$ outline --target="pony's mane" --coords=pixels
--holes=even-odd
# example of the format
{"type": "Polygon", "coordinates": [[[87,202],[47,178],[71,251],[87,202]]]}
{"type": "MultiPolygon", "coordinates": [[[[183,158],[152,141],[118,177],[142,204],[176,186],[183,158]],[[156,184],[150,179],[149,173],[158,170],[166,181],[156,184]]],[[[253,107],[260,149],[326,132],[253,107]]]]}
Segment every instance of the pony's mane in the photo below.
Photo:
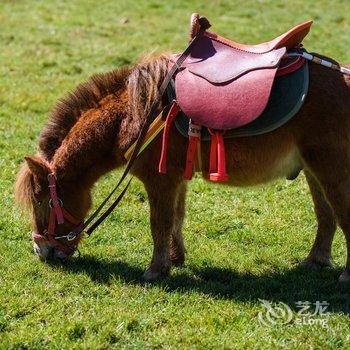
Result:
{"type": "MultiPolygon", "coordinates": [[[[124,122],[137,121],[142,121],[142,116],[149,111],[151,104],[158,96],[158,89],[164,77],[168,70],[169,62],[169,57],[166,55],[157,56],[149,55],[144,57],[133,67],[126,67],[114,70],[106,73],[96,74],[92,76],[85,82],[77,86],[76,89],[58,102],[51,111],[49,120],[41,132],[39,139],[39,153],[46,161],[50,162],[60,145],[71,129],[83,114],[88,110],[92,108],[98,108],[101,100],[108,95],[115,93],[127,85],[130,104],[130,113],[131,121],[128,117],[124,122]]],[[[133,123],[134,127],[138,126],[133,123]]]]}
{"type": "Polygon", "coordinates": [[[131,69],[127,67],[114,70],[106,73],[96,74],[92,76],[85,82],[77,86],[75,90],[62,99],[55,105],[50,114],[49,120],[41,132],[39,139],[39,151],[41,156],[46,160],[50,162],[60,145],[71,129],[83,114],[89,109],[98,107],[101,100],[108,95],[116,92],[125,86],[127,78],[131,69]]]}

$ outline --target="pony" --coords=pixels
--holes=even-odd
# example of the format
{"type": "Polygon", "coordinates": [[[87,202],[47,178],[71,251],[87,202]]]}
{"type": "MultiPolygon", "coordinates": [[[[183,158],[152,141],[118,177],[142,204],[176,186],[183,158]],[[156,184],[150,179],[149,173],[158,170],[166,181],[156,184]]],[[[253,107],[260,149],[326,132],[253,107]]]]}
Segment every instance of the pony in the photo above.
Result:
{"type": "MultiPolygon", "coordinates": [[[[171,55],[163,55],[147,57],[132,66],[93,76],[62,100],[53,108],[48,122],[40,134],[37,155],[27,156],[18,175],[15,189],[16,201],[31,213],[33,230],[42,234],[49,225],[51,208],[48,174],[54,174],[59,198],[66,211],[82,223],[92,205],[91,188],[101,176],[126,164],[125,153],[136,140],[154,99],[160,98],[159,88],[168,71],[171,55]]],[[[308,96],[301,110],[289,121],[280,128],[262,135],[229,139],[225,140],[227,169],[230,186],[249,186],[261,184],[283,177],[292,177],[303,169],[311,193],[318,225],[315,241],[303,264],[307,266],[332,266],[331,245],[338,224],[346,236],[347,252],[346,266],[338,281],[350,281],[350,78],[319,65],[310,64],[310,84],[308,96]]],[[[170,131],[168,153],[168,174],[159,174],[158,168],[161,146],[161,135],[157,137],[138,158],[131,170],[132,174],[142,181],[147,192],[150,209],[150,223],[154,246],[152,259],[144,274],[144,280],[152,281],[168,275],[172,265],[182,266],[185,260],[185,249],[182,234],[182,227],[185,215],[186,182],[183,178],[187,145],[188,141],[173,126],[170,131]]],[[[67,220],[57,227],[55,233],[65,247],[72,248],[64,251],[48,240],[34,240],[34,250],[41,259],[45,260],[51,257],[68,258],[74,251],[79,242],[70,242],[65,235],[77,225],[67,220]]],[[[202,141],[202,172],[204,179],[208,177],[210,144],[202,141]]],[[[163,98],[159,111],[167,104],[163,98]]]]}

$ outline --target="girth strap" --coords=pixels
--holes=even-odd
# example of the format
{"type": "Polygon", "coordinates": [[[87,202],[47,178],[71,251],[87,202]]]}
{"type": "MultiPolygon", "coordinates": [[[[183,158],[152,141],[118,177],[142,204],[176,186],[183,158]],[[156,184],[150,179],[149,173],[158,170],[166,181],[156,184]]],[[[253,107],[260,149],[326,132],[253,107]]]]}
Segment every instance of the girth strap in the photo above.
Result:
{"type": "Polygon", "coordinates": [[[192,178],[194,164],[197,151],[198,145],[200,142],[201,130],[201,126],[194,124],[190,119],[189,124],[189,128],[188,133],[189,137],[189,141],[186,158],[186,165],[184,175],[184,179],[187,180],[191,180],[192,178]]]}

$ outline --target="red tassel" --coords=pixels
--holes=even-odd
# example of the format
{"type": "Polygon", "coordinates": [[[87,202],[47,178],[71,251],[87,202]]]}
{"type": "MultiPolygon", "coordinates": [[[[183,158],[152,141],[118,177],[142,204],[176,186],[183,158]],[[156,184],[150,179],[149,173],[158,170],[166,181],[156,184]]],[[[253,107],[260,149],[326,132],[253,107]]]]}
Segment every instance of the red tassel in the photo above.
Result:
{"type": "Polygon", "coordinates": [[[217,168],[217,138],[215,133],[212,133],[210,130],[211,136],[211,141],[210,156],[209,169],[209,173],[213,173],[216,172],[217,168]]]}

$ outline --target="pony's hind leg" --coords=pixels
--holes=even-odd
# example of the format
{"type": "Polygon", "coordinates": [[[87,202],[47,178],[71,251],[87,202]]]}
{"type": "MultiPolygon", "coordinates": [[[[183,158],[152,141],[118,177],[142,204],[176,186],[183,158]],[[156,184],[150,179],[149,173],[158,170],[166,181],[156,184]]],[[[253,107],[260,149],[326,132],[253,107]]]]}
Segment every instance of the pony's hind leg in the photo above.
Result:
{"type": "Polygon", "coordinates": [[[311,250],[306,259],[302,263],[303,266],[312,267],[332,267],[331,248],[334,235],[337,226],[333,210],[330,206],[325,197],[320,186],[317,181],[311,173],[305,170],[305,175],[309,186],[313,201],[315,214],[317,218],[318,224],[317,232],[315,240],[311,250]]]}
{"type": "Polygon", "coordinates": [[[176,211],[175,216],[175,221],[173,229],[173,232],[171,236],[170,247],[170,259],[173,265],[178,266],[183,266],[185,259],[185,249],[183,241],[182,230],[185,213],[186,186],[184,181],[179,187],[177,194],[176,206],[175,211],[176,211]]]}
{"type": "MultiPolygon", "coordinates": [[[[347,251],[347,257],[346,268],[339,278],[339,281],[344,282],[350,281],[350,147],[342,147],[332,144],[332,139],[325,139],[324,141],[327,146],[319,149],[305,149],[302,151],[302,155],[310,171],[317,180],[322,188],[323,192],[334,212],[337,222],[344,233],[346,239],[347,251]]],[[[341,139],[341,135],[338,137],[341,139]]]]}
{"type": "Polygon", "coordinates": [[[171,266],[170,251],[170,245],[172,234],[174,236],[177,248],[180,248],[177,257],[175,254],[174,258],[182,259],[183,247],[181,236],[176,228],[179,222],[178,218],[177,201],[179,197],[179,191],[181,188],[181,180],[169,175],[153,174],[144,182],[147,191],[150,207],[150,217],[152,236],[154,245],[152,261],[149,267],[144,274],[144,279],[148,281],[156,280],[169,274],[171,266]]]}

